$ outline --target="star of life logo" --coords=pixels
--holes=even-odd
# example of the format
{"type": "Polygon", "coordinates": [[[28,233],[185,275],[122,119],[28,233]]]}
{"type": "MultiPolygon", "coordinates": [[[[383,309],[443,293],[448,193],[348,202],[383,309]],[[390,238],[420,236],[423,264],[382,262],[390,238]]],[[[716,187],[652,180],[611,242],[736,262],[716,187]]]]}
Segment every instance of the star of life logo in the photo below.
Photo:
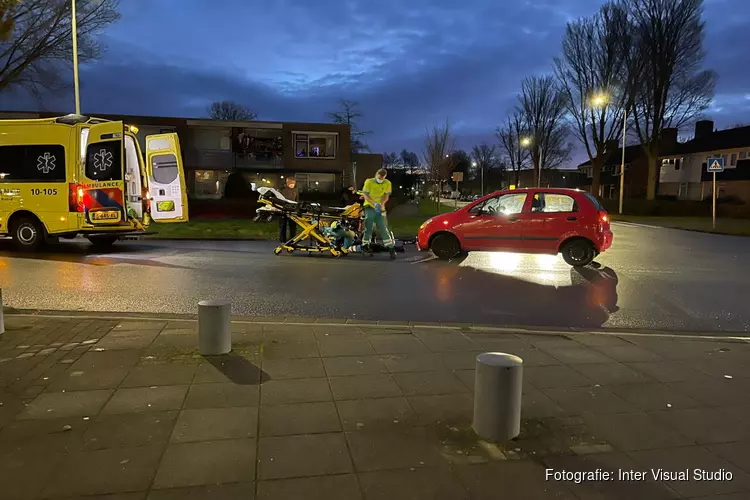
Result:
{"type": "Polygon", "coordinates": [[[105,149],[101,149],[99,152],[94,155],[94,167],[99,170],[103,172],[110,168],[113,162],[113,154],[105,149]]]}
{"type": "Polygon", "coordinates": [[[37,158],[37,169],[44,174],[48,174],[55,169],[56,165],[56,157],[49,152],[45,152],[45,153],[37,158]]]}

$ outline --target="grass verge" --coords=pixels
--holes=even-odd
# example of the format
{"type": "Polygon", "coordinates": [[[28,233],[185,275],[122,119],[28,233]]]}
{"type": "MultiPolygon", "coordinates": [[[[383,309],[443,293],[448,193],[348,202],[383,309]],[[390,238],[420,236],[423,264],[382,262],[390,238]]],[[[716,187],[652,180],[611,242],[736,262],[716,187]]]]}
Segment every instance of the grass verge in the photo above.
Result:
{"type": "MultiPolygon", "coordinates": [[[[154,224],[151,228],[156,234],[152,238],[163,239],[211,239],[215,240],[230,239],[273,240],[278,239],[278,225],[277,221],[267,222],[255,222],[250,219],[194,219],[186,223],[174,224],[154,224]]],[[[434,201],[423,201],[417,206],[401,207],[396,213],[404,214],[388,216],[388,221],[390,228],[397,237],[412,237],[416,235],[421,224],[429,218],[440,213],[451,211],[453,207],[447,207],[442,204],[438,207],[434,201]]]]}

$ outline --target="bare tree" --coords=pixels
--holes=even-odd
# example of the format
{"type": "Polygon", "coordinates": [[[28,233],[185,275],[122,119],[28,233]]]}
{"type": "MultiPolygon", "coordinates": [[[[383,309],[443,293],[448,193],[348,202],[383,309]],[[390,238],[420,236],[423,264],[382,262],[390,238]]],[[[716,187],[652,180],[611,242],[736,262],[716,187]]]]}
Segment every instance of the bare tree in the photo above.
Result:
{"type": "Polygon", "coordinates": [[[215,101],[209,106],[208,111],[210,118],[214,120],[237,121],[251,121],[257,119],[257,114],[245,106],[230,100],[215,101]]]}
{"type": "Polygon", "coordinates": [[[533,76],[525,79],[522,83],[522,88],[518,98],[518,108],[528,129],[529,135],[528,139],[535,179],[538,183],[540,179],[540,169],[542,165],[558,164],[565,160],[559,157],[566,154],[566,150],[560,150],[559,145],[560,130],[563,126],[566,109],[565,97],[557,85],[554,77],[547,75],[541,77],[533,76]]]}
{"type": "Polygon", "coordinates": [[[447,119],[444,124],[435,124],[432,128],[427,130],[424,141],[423,152],[424,163],[427,170],[428,180],[436,186],[436,201],[439,208],[439,199],[442,192],[443,183],[447,181],[456,164],[456,156],[452,154],[455,148],[455,139],[452,133],[452,128],[450,123],[447,119]]]}
{"type": "Polygon", "coordinates": [[[383,159],[382,163],[384,168],[393,168],[399,165],[399,156],[394,152],[389,153],[385,153],[382,155],[383,159]]]}
{"type": "Polygon", "coordinates": [[[512,115],[508,116],[507,121],[503,126],[496,129],[496,135],[500,144],[500,153],[504,158],[504,162],[514,174],[514,184],[518,186],[520,179],[520,170],[527,166],[530,156],[530,152],[528,148],[520,145],[527,133],[527,129],[520,111],[515,110],[512,115]]]}
{"type": "Polygon", "coordinates": [[[626,63],[624,51],[627,33],[623,28],[627,23],[627,14],[621,5],[611,2],[602,6],[594,16],[568,23],[562,45],[562,56],[555,59],[555,73],[564,96],[572,133],[584,146],[593,170],[591,190],[592,194],[598,195],[601,177],[601,168],[609,151],[605,151],[607,143],[618,138],[622,132],[624,115],[626,111],[628,95],[624,90],[626,63]]]}
{"type": "Polygon", "coordinates": [[[416,153],[402,149],[399,157],[399,161],[404,168],[408,170],[410,174],[419,166],[419,158],[416,153]]]}
{"type": "Polygon", "coordinates": [[[482,182],[482,194],[484,194],[484,180],[486,175],[490,170],[498,168],[501,164],[499,156],[499,152],[497,146],[493,145],[489,145],[485,143],[473,146],[471,153],[472,160],[476,165],[476,170],[482,182]]]}
{"type": "Polygon", "coordinates": [[[358,124],[363,115],[359,109],[359,102],[343,99],[339,101],[341,109],[335,112],[330,112],[325,115],[334,123],[339,124],[345,124],[350,126],[351,142],[351,153],[359,153],[365,151],[370,151],[369,147],[364,141],[364,137],[373,133],[371,131],[360,131],[358,124]]]}
{"type": "Polygon", "coordinates": [[[20,0],[0,0],[0,41],[9,41],[12,34],[15,23],[13,12],[15,8],[20,2],[20,0]]]}
{"type": "Polygon", "coordinates": [[[658,181],[659,167],[657,163],[662,148],[661,139],[663,129],[677,128],[694,120],[708,107],[712,99],[717,76],[714,72],[702,69],[704,54],[703,44],[705,25],[702,20],[703,0],[620,0],[627,9],[629,20],[628,27],[633,37],[627,48],[628,91],[633,95],[631,110],[634,117],[634,127],[649,162],[647,195],[648,200],[655,200],[658,181]]]}
{"type": "MultiPolygon", "coordinates": [[[[2,8],[0,16],[5,34],[0,39],[0,91],[13,87],[21,87],[40,98],[42,90],[59,90],[68,87],[68,80],[63,76],[72,63],[71,1],[54,0],[0,0],[2,8]]],[[[98,58],[103,48],[96,40],[96,35],[120,17],[117,11],[119,0],[76,0],[77,18],[78,56],[81,63],[98,58]]]]}

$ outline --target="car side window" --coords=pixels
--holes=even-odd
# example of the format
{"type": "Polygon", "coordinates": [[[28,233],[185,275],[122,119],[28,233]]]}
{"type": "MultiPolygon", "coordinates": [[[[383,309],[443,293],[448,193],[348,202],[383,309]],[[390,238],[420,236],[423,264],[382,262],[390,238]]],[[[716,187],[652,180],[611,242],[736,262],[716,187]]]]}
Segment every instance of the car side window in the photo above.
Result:
{"type": "Polygon", "coordinates": [[[568,195],[549,193],[541,194],[542,205],[541,211],[545,213],[557,213],[578,212],[578,207],[574,198],[568,195]]]}
{"type": "Polygon", "coordinates": [[[508,215],[519,214],[522,212],[526,197],[526,193],[512,193],[495,197],[488,200],[484,203],[482,209],[485,213],[501,215],[501,214],[508,215]]]}

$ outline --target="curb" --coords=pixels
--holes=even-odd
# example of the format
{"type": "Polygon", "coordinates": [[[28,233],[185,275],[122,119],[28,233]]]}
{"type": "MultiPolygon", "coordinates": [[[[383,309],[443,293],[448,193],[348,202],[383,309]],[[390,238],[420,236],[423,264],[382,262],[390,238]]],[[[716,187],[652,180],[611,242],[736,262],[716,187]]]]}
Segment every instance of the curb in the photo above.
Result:
{"type": "MultiPolygon", "coordinates": [[[[449,330],[458,330],[464,332],[507,334],[565,336],[589,335],[630,336],[636,337],[647,336],[688,340],[714,340],[750,343],[750,332],[679,332],[662,330],[554,327],[519,325],[490,325],[462,323],[410,322],[361,320],[340,318],[266,317],[258,316],[232,316],[231,322],[242,324],[305,326],[328,326],[339,327],[343,326],[364,327],[380,329],[402,329],[423,328],[449,330]]],[[[184,321],[197,322],[198,314],[103,312],[81,311],[13,309],[5,307],[4,316],[55,318],[70,318],[112,320],[165,321],[184,321]]]]}

